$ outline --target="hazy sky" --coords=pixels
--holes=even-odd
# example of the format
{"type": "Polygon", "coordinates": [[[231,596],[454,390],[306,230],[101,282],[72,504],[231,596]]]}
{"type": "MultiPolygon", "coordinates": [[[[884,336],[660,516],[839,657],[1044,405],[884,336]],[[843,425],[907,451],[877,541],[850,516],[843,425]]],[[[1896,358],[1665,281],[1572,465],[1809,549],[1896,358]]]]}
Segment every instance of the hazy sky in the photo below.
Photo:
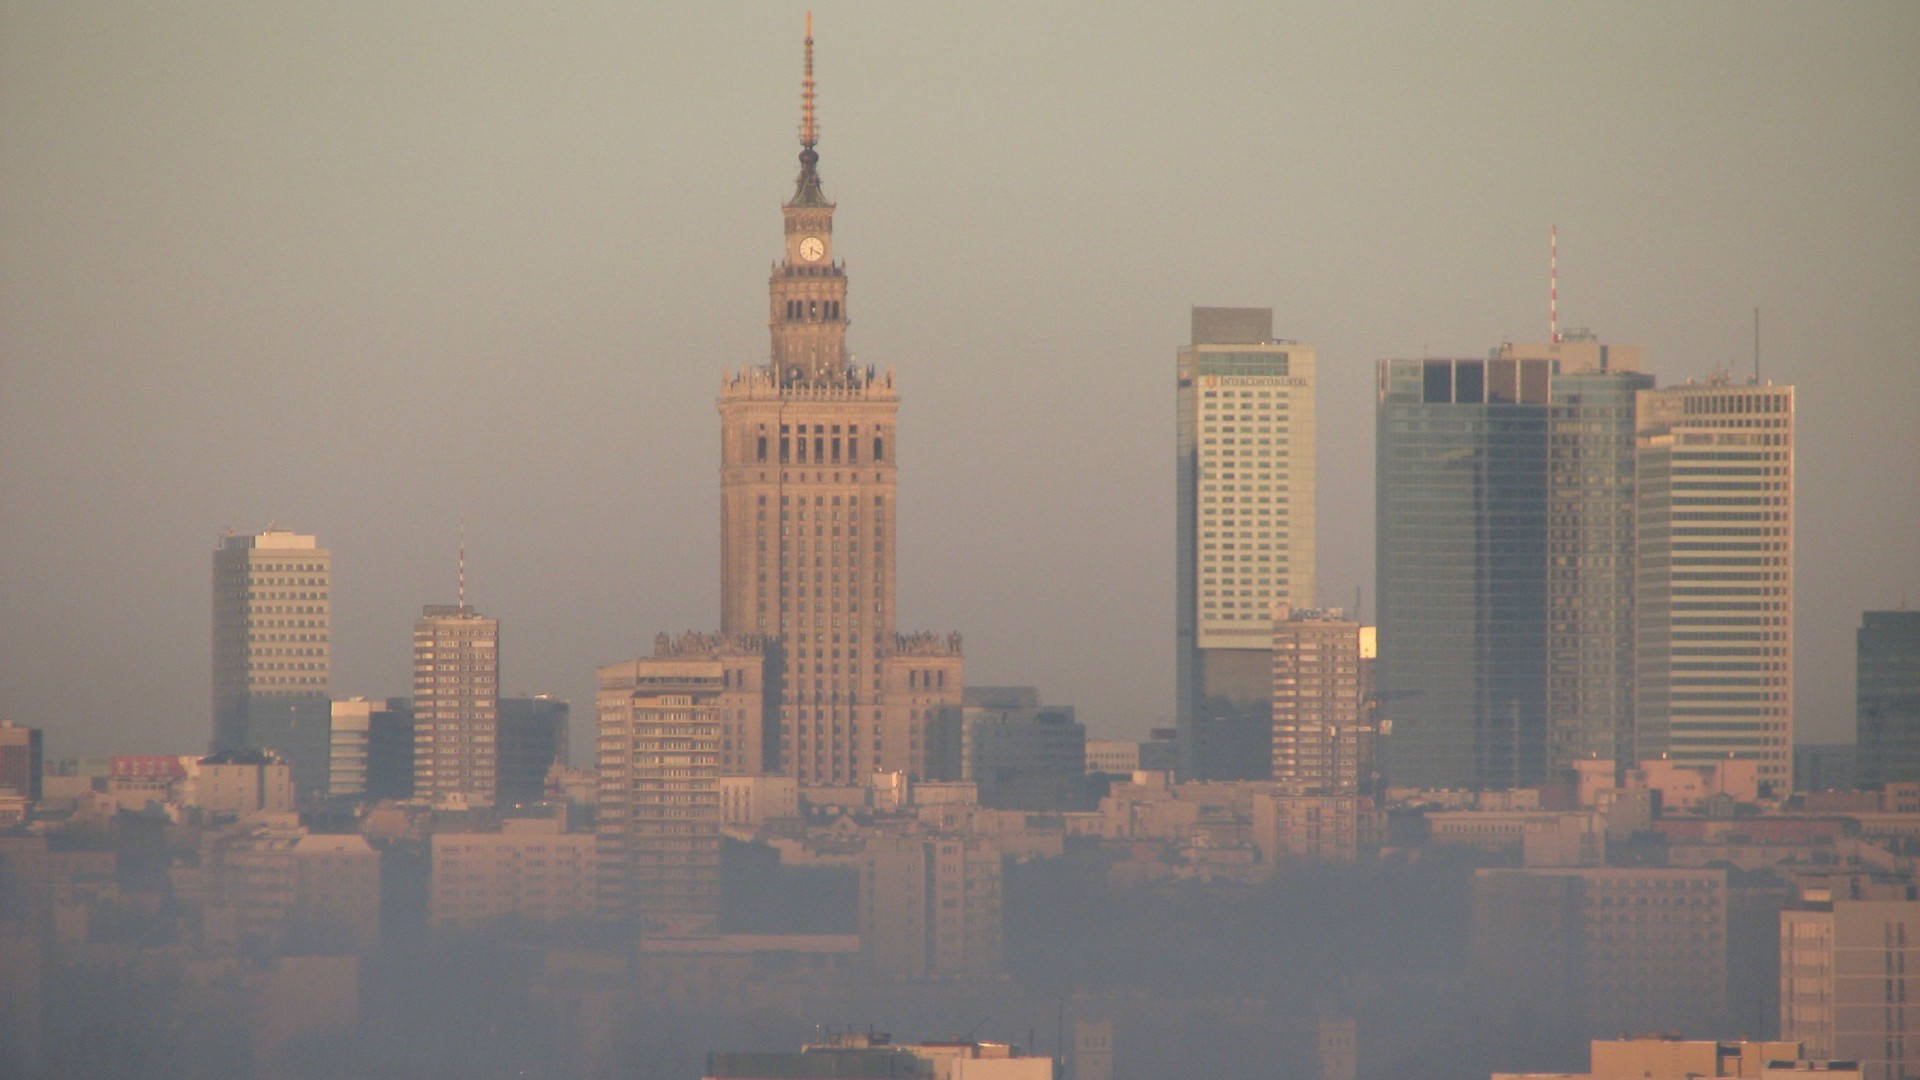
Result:
{"type": "MultiPolygon", "coordinates": [[[[1546,233],[1559,223],[1562,322],[1647,348],[1663,383],[1750,364],[1752,308],[1762,307],[1763,375],[1799,386],[1798,716],[1801,739],[1851,738],[1853,635],[1860,611],[1920,597],[1920,4],[1151,4],[816,5],[822,162],[850,278],[853,349],[901,377],[900,626],[965,632],[971,682],[1037,684],[1049,700],[1076,704],[1095,735],[1138,737],[1173,710],[1173,361],[1194,304],[1272,306],[1277,332],[1319,348],[1321,602],[1346,605],[1372,579],[1373,361],[1390,356],[1467,355],[1546,336],[1546,233]]],[[[561,692],[575,702],[577,740],[591,727],[593,668],[650,651],[653,633],[717,624],[718,394],[722,369],[765,360],[766,279],[795,170],[802,5],[406,3],[131,5],[0,0],[0,715],[47,728],[49,754],[198,751],[209,731],[210,553],[222,528],[312,531],[335,553],[335,693],[408,693],[411,622],[422,604],[452,602],[459,517],[468,518],[470,600],[502,623],[504,690],[561,692]]]]}

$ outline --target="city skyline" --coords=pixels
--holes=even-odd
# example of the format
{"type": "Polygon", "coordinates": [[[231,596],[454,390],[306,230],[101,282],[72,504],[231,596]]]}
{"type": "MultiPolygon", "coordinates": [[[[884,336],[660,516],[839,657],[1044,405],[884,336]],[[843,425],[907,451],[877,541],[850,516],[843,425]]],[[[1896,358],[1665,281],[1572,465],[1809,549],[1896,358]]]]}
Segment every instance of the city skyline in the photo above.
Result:
{"type": "MultiPolygon", "coordinates": [[[[861,279],[858,363],[898,368],[912,389],[900,514],[900,625],[964,626],[974,683],[1030,683],[1077,707],[1095,735],[1138,737],[1173,714],[1169,353],[1193,305],[1273,306],[1276,335],[1315,343],[1320,367],[1320,604],[1372,608],[1370,390],[1375,359],[1476,354],[1545,329],[1547,223],[1562,228],[1562,321],[1645,346],[1663,386],[1751,363],[1751,308],[1763,309],[1762,376],[1797,386],[1800,403],[1796,733],[1812,742],[1851,734],[1853,632],[1860,612],[1920,598],[1918,435],[1902,416],[1920,381],[1900,360],[1920,326],[1913,71],[1897,59],[1917,17],[1894,8],[1786,9],[1757,29],[1720,7],[1641,13],[1669,33],[1650,43],[1586,6],[1559,13],[1485,6],[1505,21],[1422,13],[1405,24],[1254,14],[1244,39],[1224,44],[1227,8],[1206,9],[1197,30],[1142,18],[822,11],[824,104],[842,239],[861,279]],[[1393,64],[1427,56],[1420,36],[1555,79],[1539,104],[1514,104],[1442,71],[1424,103],[1393,64]],[[1222,45],[1221,84],[1199,89],[1129,58],[1197,55],[1222,45]],[[1302,41],[1304,75],[1260,68],[1263,45],[1302,41]],[[1169,164],[1231,147],[1247,157],[1200,178],[1169,164]],[[1273,116],[1214,115],[1237,91],[1276,102],[1273,116]],[[1024,44],[981,34],[995,19],[1019,23],[1024,44]],[[1524,180],[1506,162],[1518,151],[1548,163],[1524,180]],[[1754,64],[1790,47],[1804,68],[1754,64]],[[1852,78],[1828,86],[1821,65],[1846,62],[1852,78]],[[1614,135],[1604,151],[1575,138],[1582,129],[1614,135]]],[[[333,550],[334,694],[404,694],[411,618],[450,583],[456,518],[471,516],[477,603],[515,629],[500,688],[591,700],[592,668],[644,653],[655,631],[709,626],[716,608],[712,371],[764,362],[753,259],[772,258],[770,206],[790,176],[793,10],[657,21],[639,16],[478,17],[435,46],[428,14],[391,13],[362,41],[353,15],[196,12],[162,25],[6,7],[0,129],[23,152],[0,166],[0,269],[19,286],[0,299],[0,497],[10,509],[0,533],[0,714],[46,730],[50,754],[198,748],[205,733],[206,538],[283,522],[333,550]],[[526,50],[574,56],[573,74],[482,62],[521,30],[526,50]],[[127,676],[111,688],[83,681],[78,656],[122,656],[127,676]],[[424,83],[400,71],[396,41],[425,47],[424,83]]]]}

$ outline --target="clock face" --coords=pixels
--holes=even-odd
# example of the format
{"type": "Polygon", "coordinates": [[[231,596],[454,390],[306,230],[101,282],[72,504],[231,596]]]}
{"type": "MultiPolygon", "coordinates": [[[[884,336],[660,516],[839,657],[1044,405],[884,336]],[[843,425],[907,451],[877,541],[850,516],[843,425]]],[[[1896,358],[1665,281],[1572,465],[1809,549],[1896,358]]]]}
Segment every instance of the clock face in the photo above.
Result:
{"type": "Polygon", "coordinates": [[[825,244],[818,236],[806,236],[800,242],[797,249],[799,256],[804,260],[810,262],[818,261],[825,254],[825,244]]]}

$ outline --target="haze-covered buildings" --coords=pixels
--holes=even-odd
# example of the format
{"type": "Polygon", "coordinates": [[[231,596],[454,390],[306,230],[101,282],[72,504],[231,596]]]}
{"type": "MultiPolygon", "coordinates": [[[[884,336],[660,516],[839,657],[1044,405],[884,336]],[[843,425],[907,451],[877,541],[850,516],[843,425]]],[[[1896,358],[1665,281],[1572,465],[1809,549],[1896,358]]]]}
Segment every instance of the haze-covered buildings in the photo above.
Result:
{"type": "Polygon", "coordinates": [[[1920,1073],[1920,903],[1910,882],[1879,883],[1846,874],[1803,881],[1794,899],[1780,915],[1781,978],[1779,1028],[1782,1038],[1802,1041],[1809,1057],[1855,1060],[1861,1064],[1864,1080],[1900,1080],[1920,1073]]]}
{"type": "Polygon", "coordinates": [[[601,876],[599,908],[608,918],[641,920],[641,925],[668,932],[687,932],[707,927],[718,912],[720,875],[720,712],[727,668],[720,660],[643,658],[599,669],[596,818],[601,876]]]}
{"type": "Polygon", "coordinates": [[[1920,611],[1865,611],[1856,638],[1856,741],[1855,780],[1869,784],[1920,781],[1920,611]]]}
{"type": "Polygon", "coordinates": [[[498,791],[500,623],[463,603],[456,605],[427,605],[413,627],[414,796],[445,808],[484,808],[494,806],[498,791]]]}

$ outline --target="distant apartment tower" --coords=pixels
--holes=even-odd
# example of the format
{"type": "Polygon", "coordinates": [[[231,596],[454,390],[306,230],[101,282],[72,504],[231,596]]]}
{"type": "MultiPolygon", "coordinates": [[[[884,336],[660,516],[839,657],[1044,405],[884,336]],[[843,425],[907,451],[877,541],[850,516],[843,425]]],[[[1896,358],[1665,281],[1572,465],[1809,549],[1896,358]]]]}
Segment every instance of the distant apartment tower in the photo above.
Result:
{"type": "Polygon", "coordinates": [[[1271,772],[1271,609],[1278,602],[1311,607],[1315,596],[1315,353],[1313,347],[1273,338],[1271,309],[1194,307],[1191,344],[1177,354],[1176,586],[1177,714],[1183,775],[1191,779],[1263,779],[1271,772]]]}
{"type": "Polygon", "coordinates": [[[1632,728],[1635,395],[1653,385],[1636,346],[1607,345],[1581,330],[1558,342],[1502,345],[1485,360],[1393,360],[1380,363],[1376,488],[1379,619],[1379,713],[1394,724],[1395,786],[1505,788],[1532,785],[1582,759],[1622,760],[1632,728]]]}
{"type": "Polygon", "coordinates": [[[326,796],[331,752],[330,645],[331,555],[313,537],[271,527],[260,535],[224,535],[213,555],[213,751],[273,749],[292,766],[294,784],[301,800],[326,796]]]}
{"type": "Polygon", "coordinates": [[[1707,381],[1640,392],[1638,399],[1636,545],[1636,757],[1665,757],[1683,764],[1706,764],[1729,757],[1759,762],[1761,782],[1784,794],[1792,781],[1794,388],[1735,382],[1723,375],[1707,381]]]}
{"type": "Polygon", "coordinates": [[[1272,778],[1300,792],[1349,795],[1369,790],[1374,737],[1361,696],[1361,626],[1338,613],[1280,606],[1275,607],[1272,628],[1272,778]]]}
{"type": "Polygon", "coordinates": [[[1867,783],[1920,781],[1920,611],[1867,611],[1857,634],[1856,780],[1867,783]]]}
{"type": "Polygon", "coordinates": [[[1858,1060],[1865,1080],[1897,1080],[1920,1075],[1920,907],[1910,884],[1882,885],[1843,878],[1802,884],[1798,898],[1780,914],[1780,1038],[1800,1041],[1808,1058],[1858,1060]]]}
{"type": "Polygon", "coordinates": [[[1649,868],[1478,869],[1473,880],[1470,922],[1470,981],[1491,1019],[1505,1013],[1567,1023],[1575,1030],[1597,1035],[1623,1030],[1713,1030],[1727,1024],[1729,895],[1725,870],[1649,868]]]}
{"type": "Polygon", "coordinates": [[[723,775],[754,775],[782,771],[781,737],[782,669],[778,639],[755,633],[725,634],[690,632],[678,635],[658,634],[655,640],[654,659],[714,660],[723,666],[723,689],[718,702],[720,722],[720,767],[723,775]]]}
{"type": "Polygon", "coordinates": [[[431,839],[430,923],[437,928],[476,928],[510,919],[539,924],[584,923],[594,920],[597,847],[594,835],[567,832],[558,818],[517,818],[504,821],[500,832],[470,833],[436,832],[431,839]]]}
{"type": "Polygon", "coordinates": [[[547,778],[554,764],[566,765],[569,757],[570,704],[552,695],[536,695],[529,697],[501,697],[500,702],[497,754],[498,785],[496,805],[506,808],[544,802],[547,797],[547,778]]]}
{"type": "Polygon", "coordinates": [[[1073,1027],[1074,1039],[1070,1076],[1072,1080],[1114,1080],[1114,1023],[1109,1019],[1076,1019],[1073,1027]]]}
{"type": "Polygon", "coordinates": [[[720,789],[720,702],[726,693],[727,665],[721,660],[644,658],[599,669],[596,820],[601,871],[600,909],[612,919],[636,918],[647,932],[686,933],[709,929],[718,911],[722,807],[720,789]]]}
{"type": "Polygon", "coordinates": [[[11,720],[0,720],[0,788],[10,788],[31,802],[38,802],[42,797],[43,783],[43,741],[41,729],[17,724],[11,720]]]}
{"type": "Polygon", "coordinates": [[[414,627],[414,796],[439,807],[487,808],[495,805],[498,781],[499,671],[500,645],[498,620],[482,616],[469,605],[427,605],[414,627]]]}
{"type": "Polygon", "coordinates": [[[860,922],[862,954],[873,973],[890,978],[991,977],[1000,973],[1002,958],[1002,858],[999,848],[989,841],[959,838],[882,837],[871,841],[861,865],[860,922]]]}

